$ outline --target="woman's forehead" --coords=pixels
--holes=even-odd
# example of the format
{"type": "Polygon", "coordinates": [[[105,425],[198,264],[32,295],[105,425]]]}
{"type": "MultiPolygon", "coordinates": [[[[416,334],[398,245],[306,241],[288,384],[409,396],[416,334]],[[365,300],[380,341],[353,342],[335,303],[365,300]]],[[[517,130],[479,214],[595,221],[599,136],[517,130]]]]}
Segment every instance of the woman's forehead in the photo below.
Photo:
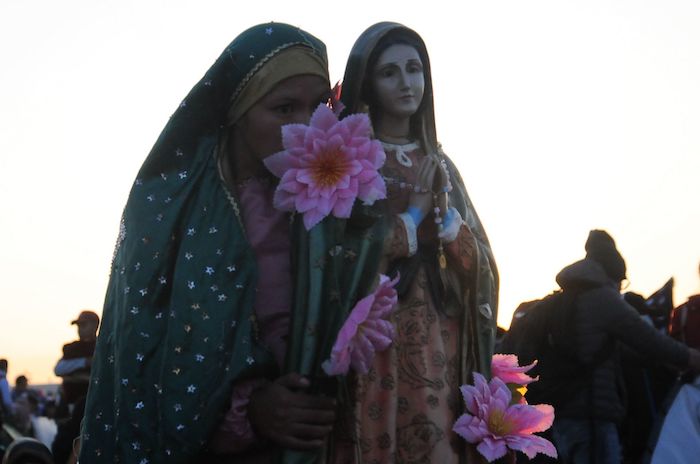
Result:
{"type": "Polygon", "coordinates": [[[317,75],[309,74],[305,74],[290,77],[278,83],[264,98],[275,98],[296,97],[308,95],[315,97],[329,91],[330,86],[328,81],[317,75]]]}
{"type": "Polygon", "coordinates": [[[420,55],[416,49],[412,46],[407,44],[395,44],[390,46],[380,54],[377,60],[376,66],[379,67],[391,64],[400,63],[413,60],[420,62],[420,55]]]}

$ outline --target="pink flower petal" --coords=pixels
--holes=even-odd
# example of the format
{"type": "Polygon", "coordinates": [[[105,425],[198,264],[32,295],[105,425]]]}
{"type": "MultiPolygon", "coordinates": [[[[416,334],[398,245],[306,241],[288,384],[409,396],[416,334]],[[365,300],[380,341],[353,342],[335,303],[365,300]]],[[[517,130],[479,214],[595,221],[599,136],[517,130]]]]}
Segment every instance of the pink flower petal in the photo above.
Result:
{"type": "Polygon", "coordinates": [[[352,137],[368,137],[370,133],[370,125],[369,118],[367,118],[365,114],[354,114],[346,117],[341,121],[348,129],[352,137]]]}
{"type": "Polygon", "coordinates": [[[537,453],[541,453],[556,459],[558,457],[556,449],[552,443],[544,438],[536,435],[530,435],[528,436],[519,436],[509,437],[506,441],[509,448],[520,451],[527,455],[529,459],[533,459],[537,453]]]}
{"type": "Polygon", "coordinates": [[[383,351],[391,345],[394,335],[393,326],[390,321],[382,320],[376,321],[366,321],[364,325],[363,333],[372,344],[375,350],[380,352],[383,351]]]}
{"type": "MultiPolygon", "coordinates": [[[[467,412],[454,423],[453,430],[469,442],[477,444],[477,449],[489,462],[504,456],[508,448],[521,451],[531,458],[539,452],[556,457],[556,451],[550,442],[533,434],[545,430],[551,426],[554,416],[553,407],[545,405],[511,404],[512,396],[508,386],[496,376],[487,382],[480,373],[474,373],[474,385],[464,385],[460,387],[465,403],[467,412]]],[[[506,362],[512,364],[513,359],[505,359],[506,362]]]]}
{"type": "Polygon", "coordinates": [[[288,210],[292,204],[290,196],[296,196],[293,203],[297,211],[303,214],[305,227],[312,227],[329,214],[344,218],[349,217],[356,198],[369,205],[386,196],[386,187],[378,171],[386,160],[380,142],[369,139],[370,127],[369,117],[365,114],[352,115],[339,121],[331,109],[322,104],[316,108],[308,126],[297,124],[283,126],[282,133],[284,150],[267,158],[264,163],[272,173],[283,179],[277,188],[287,193],[275,195],[275,204],[288,210]]]}
{"type": "Polygon", "coordinates": [[[296,197],[283,190],[278,190],[274,192],[273,201],[273,206],[277,209],[281,211],[294,211],[296,201],[296,197]]]}
{"type": "Polygon", "coordinates": [[[381,294],[383,301],[390,297],[389,292],[397,293],[393,288],[386,288],[390,285],[394,285],[398,282],[398,278],[391,281],[385,276],[380,276],[380,284],[374,292],[358,301],[353,308],[338,334],[332,349],[330,359],[324,362],[322,366],[325,372],[329,375],[346,374],[351,366],[358,373],[365,374],[371,366],[376,352],[385,350],[391,344],[394,334],[394,327],[389,321],[382,319],[369,319],[370,314],[376,313],[375,303],[377,293],[381,294]]]}
{"type": "Polygon", "coordinates": [[[528,371],[534,367],[537,363],[536,361],[529,365],[523,366],[519,366],[519,362],[516,355],[508,354],[493,354],[491,365],[493,375],[499,378],[506,383],[512,383],[520,385],[526,385],[535,381],[539,378],[532,378],[524,373],[528,371]]]}
{"type": "Polygon", "coordinates": [[[338,123],[338,120],[332,110],[325,105],[321,103],[317,108],[312,115],[310,122],[310,127],[317,128],[323,130],[324,132],[329,130],[332,126],[338,123]]]}
{"type": "Polygon", "coordinates": [[[282,177],[278,186],[278,190],[282,190],[288,193],[292,194],[296,194],[300,193],[304,190],[304,186],[296,180],[296,176],[294,171],[290,170],[282,177]]]}
{"type": "Polygon", "coordinates": [[[303,191],[296,195],[295,200],[295,206],[297,211],[301,213],[305,213],[309,211],[315,211],[317,203],[316,199],[308,196],[308,191],[303,191]]]}
{"type": "Polygon", "coordinates": [[[477,446],[477,451],[484,456],[490,463],[504,456],[507,452],[507,448],[505,440],[499,439],[494,439],[488,436],[486,436],[477,446]]]}
{"type": "Polygon", "coordinates": [[[359,186],[357,197],[366,204],[370,205],[379,199],[385,199],[387,194],[384,180],[378,175],[373,181],[359,186]]]}
{"type": "Polygon", "coordinates": [[[463,414],[458,418],[453,427],[453,430],[465,439],[469,443],[476,443],[482,440],[489,433],[486,424],[480,418],[467,414],[463,414]]]}
{"type": "Polygon", "coordinates": [[[305,226],[308,231],[314,226],[320,222],[325,216],[316,210],[310,210],[303,215],[303,221],[305,226]]]}
{"type": "Polygon", "coordinates": [[[295,168],[296,160],[287,150],[285,150],[269,156],[262,161],[269,171],[276,176],[281,178],[290,169],[295,168]]]}
{"type": "Polygon", "coordinates": [[[351,198],[338,198],[335,203],[333,210],[333,215],[339,218],[349,218],[351,214],[352,207],[355,201],[351,198]]]}
{"type": "Polygon", "coordinates": [[[545,431],[552,425],[554,418],[554,409],[551,405],[543,404],[538,405],[518,404],[509,409],[509,419],[514,422],[516,427],[520,430],[520,433],[529,434],[545,431]]]}
{"type": "Polygon", "coordinates": [[[298,147],[303,147],[304,145],[305,135],[307,126],[300,124],[290,124],[282,126],[282,138],[283,146],[287,148],[298,147]]]}

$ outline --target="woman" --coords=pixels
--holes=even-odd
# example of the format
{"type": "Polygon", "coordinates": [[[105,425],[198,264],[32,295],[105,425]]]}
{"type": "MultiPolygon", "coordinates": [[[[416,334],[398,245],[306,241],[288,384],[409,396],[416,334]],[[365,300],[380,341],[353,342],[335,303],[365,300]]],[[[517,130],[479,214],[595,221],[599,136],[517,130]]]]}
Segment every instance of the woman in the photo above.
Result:
{"type": "Polygon", "coordinates": [[[255,26],[236,37],[182,103],[169,121],[138,174],[123,216],[95,354],[82,434],[81,462],[175,463],[214,462],[206,453],[216,454],[243,453],[258,463],[258,450],[246,450],[255,440],[253,426],[275,444],[298,449],[317,448],[324,441],[334,419],[333,402],[303,392],[309,381],[294,373],[281,376],[292,289],[289,255],[293,248],[290,240],[288,215],[272,209],[272,189],[262,159],[282,149],[280,126],[292,123],[307,123],[314,108],[330,96],[325,45],[307,32],[284,24],[274,23],[255,26]],[[284,413],[286,422],[268,414],[269,409],[284,413]]]}
{"type": "Polygon", "coordinates": [[[425,44],[417,33],[399,24],[384,22],[370,27],[357,40],[350,54],[343,82],[341,99],[348,113],[367,112],[371,118],[375,135],[383,144],[387,157],[383,172],[388,191],[386,213],[392,218],[385,237],[384,258],[376,271],[400,274],[399,303],[392,315],[397,337],[390,349],[377,355],[370,375],[357,377],[355,423],[363,462],[458,462],[469,454],[466,444],[450,430],[462,407],[458,386],[471,381],[471,372],[489,373],[496,326],[498,275],[487,238],[455,167],[441,150],[436,137],[430,64],[425,44]]]}

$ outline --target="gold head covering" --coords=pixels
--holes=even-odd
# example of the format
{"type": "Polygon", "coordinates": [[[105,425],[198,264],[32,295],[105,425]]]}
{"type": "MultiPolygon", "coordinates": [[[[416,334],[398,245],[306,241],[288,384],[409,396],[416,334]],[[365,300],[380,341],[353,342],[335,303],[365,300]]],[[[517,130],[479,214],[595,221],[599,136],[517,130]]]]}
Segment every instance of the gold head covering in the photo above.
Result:
{"type": "Polygon", "coordinates": [[[232,125],[240,119],[245,113],[278,84],[288,78],[300,75],[316,75],[330,83],[327,62],[309,48],[304,46],[292,46],[273,56],[254,72],[242,89],[232,101],[228,112],[227,125],[232,125]]]}

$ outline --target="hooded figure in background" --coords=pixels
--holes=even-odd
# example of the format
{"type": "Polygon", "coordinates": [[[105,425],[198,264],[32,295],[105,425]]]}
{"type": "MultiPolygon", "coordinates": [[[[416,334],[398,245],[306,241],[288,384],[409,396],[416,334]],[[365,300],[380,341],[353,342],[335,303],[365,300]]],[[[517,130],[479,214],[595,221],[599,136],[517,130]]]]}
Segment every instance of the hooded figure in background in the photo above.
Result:
{"type": "Polygon", "coordinates": [[[573,343],[577,360],[581,365],[581,377],[577,379],[576,393],[567,398],[564,403],[556,406],[552,435],[560,458],[565,462],[582,463],[619,463],[623,458],[617,428],[625,414],[625,401],[621,387],[621,368],[619,358],[619,344],[623,344],[649,363],[664,363],[680,369],[688,367],[699,369],[698,353],[662,334],[641,318],[637,311],[624,300],[620,293],[621,283],[626,277],[626,264],[612,237],[604,230],[591,230],[585,245],[586,257],[566,267],[557,275],[556,280],[563,290],[577,293],[573,322],[573,343]]]}

